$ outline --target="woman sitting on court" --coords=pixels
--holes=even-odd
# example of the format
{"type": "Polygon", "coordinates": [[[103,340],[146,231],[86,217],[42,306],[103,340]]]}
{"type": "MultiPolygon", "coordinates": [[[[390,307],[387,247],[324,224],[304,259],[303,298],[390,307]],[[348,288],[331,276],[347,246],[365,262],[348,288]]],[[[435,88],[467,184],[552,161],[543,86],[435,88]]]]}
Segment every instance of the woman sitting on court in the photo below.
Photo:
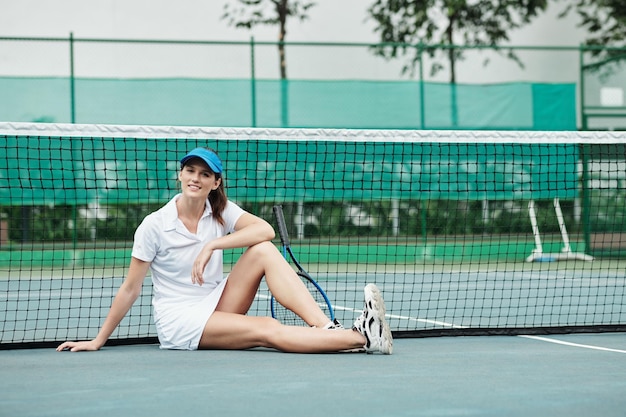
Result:
{"type": "Polygon", "coordinates": [[[392,354],[392,336],[385,318],[384,302],[377,287],[372,284],[365,287],[365,309],[351,329],[345,329],[336,321],[332,322],[322,311],[298,276],[271,241],[275,235],[272,226],[262,219],[245,211],[227,199],[224,188],[222,161],[213,150],[197,147],[182,158],[178,176],[182,191],[163,207],[147,216],[136,230],[130,265],[125,279],[96,338],[90,341],[66,342],[57,347],[58,351],[98,350],[103,346],[139,296],[144,278],[150,268],[153,284],[153,303],[154,319],[161,349],[240,349],[266,347],[288,352],[314,353],[319,352],[360,351],[392,354]],[[246,315],[264,276],[271,292],[278,302],[301,317],[310,327],[287,326],[272,318],[246,315]],[[227,277],[223,276],[222,251],[231,248],[248,248],[238,260],[227,277]]]}

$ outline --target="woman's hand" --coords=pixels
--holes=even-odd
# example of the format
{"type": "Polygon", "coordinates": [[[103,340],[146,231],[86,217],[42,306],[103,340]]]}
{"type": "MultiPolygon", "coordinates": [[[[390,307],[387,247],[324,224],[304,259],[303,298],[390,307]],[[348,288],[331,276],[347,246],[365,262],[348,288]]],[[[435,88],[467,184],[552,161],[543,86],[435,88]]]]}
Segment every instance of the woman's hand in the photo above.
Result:
{"type": "Polygon", "coordinates": [[[237,221],[235,225],[235,232],[229,234],[213,240],[206,244],[199,253],[196,258],[192,267],[192,275],[191,279],[193,284],[203,285],[204,281],[203,273],[214,251],[233,248],[245,248],[259,243],[265,241],[271,241],[275,236],[272,226],[264,220],[249,213],[244,213],[237,221]]]}
{"type": "Polygon", "coordinates": [[[206,267],[213,253],[213,249],[207,244],[200,252],[196,258],[192,267],[192,275],[191,279],[193,284],[197,284],[201,286],[204,284],[204,278],[203,274],[206,267]]]}
{"type": "Polygon", "coordinates": [[[94,340],[89,341],[75,342],[68,341],[63,343],[56,348],[57,351],[61,351],[68,350],[73,352],[84,351],[96,351],[100,349],[101,345],[94,340]]]}

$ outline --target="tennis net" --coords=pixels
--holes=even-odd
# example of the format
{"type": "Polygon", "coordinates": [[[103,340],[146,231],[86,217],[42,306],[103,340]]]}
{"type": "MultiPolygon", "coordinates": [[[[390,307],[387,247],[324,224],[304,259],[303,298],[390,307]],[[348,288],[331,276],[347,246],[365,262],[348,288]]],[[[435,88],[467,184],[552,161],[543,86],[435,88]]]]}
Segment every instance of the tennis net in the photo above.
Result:
{"type": "MultiPolygon", "coordinates": [[[[390,325],[396,337],[484,334],[527,334],[626,330],[626,133],[612,132],[430,131],[210,128],[0,123],[0,148],[5,156],[0,162],[0,348],[53,345],[61,341],[92,338],[97,334],[128,265],[134,231],[144,216],[162,206],[177,193],[178,159],[192,148],[203,146],[215,149],[225,162],[225,185],[230,199],[273,224],[272,206],[282,204],[295,254],[329,295],[338,319],[349,325],[362,309],[362,287],[375,281],[384,293],[390,325]]],[[[148,276],[142,294],[109,342],[128,343],[156,340],[151,314],[151,284],[148,276]]],[[[262,285],[249,314],[269,316],[269,291],[262,285]]],[[[226,270],[234,263],[242,250],[225,251],[226,270]]]]}

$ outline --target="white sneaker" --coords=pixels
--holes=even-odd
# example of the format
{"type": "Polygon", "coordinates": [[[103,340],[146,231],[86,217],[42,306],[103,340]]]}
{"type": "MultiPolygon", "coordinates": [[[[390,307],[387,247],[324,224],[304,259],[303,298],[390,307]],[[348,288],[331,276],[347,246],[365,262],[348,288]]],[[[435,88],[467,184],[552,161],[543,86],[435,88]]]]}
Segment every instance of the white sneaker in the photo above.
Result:
{"type": "Polygon", "coordinates": [[[353,329],[364,335],[366,339],[366,343],[364,347],[367,353],[374,353],[379,352],[383,354],[391,354],[393,349],[393,338],[388,324],[385,318],[386,311],[383,299],[380,291],[376,285],[372,284],[367,284],[364,289],[365,301],[365,307],[362,314],[354,322],[353,329]]]}
{"type": "MultiPolygon", "coordinates": [[[[334,319],[334,320],[330,322],[325,326],[324,325],[324,329],[333,330],[346,330],[342,324],[336,319],[334,319]]],[[[365,348],[353,348],[355,349],[350,349],[342,350],[339,352],[344,353],[361,353],[365,352],[365,348]]]]}
{"type": "Polygon", "coordinates": [[[324,329],[335,330],[343,330],[345,329],[341,323],[335,318],[333,321],[331,321],[328,323],[323,327],[324,329]]]}

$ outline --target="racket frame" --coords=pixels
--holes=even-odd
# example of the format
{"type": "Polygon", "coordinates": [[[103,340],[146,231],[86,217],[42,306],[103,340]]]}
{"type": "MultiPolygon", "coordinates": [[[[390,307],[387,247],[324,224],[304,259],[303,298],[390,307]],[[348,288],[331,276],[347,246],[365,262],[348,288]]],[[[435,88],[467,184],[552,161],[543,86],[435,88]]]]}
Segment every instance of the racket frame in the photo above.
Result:
{"type": "MultiPolygon", "coordinates": [[[[297,258],[292,249],[281,205],[276,205],[272,208],[277,222],[279,235],[281,242],[283,255],[285,259],[290,260],[297,268],[296,274],[311,283],[315,287],[322,297],[327,305],[327,306],[331,321],[335,321],[335,314],[331,303],[327,295],[320,285],[315,281],[300,263],[297,258]]],[[[276,304],[278,301],[272,295],[270,301],[271,314],[273,318],[276,318],[276,304]]]]}

